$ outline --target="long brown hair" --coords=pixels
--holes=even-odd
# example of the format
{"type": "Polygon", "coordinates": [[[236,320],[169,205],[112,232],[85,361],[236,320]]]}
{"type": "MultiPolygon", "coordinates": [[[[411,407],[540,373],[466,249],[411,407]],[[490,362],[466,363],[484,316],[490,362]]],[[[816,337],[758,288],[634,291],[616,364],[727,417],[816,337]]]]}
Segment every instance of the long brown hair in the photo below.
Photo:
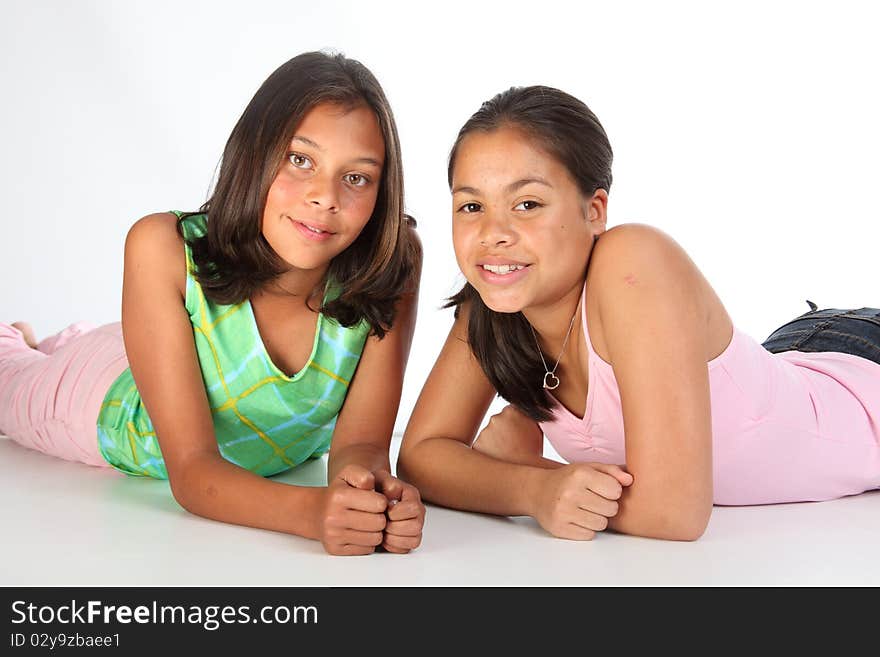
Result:
{"type": "Polygon", "coordinates": [[[198,211],[208,216],[206,235],[190,242],[197,279],[207,297],[218,304],[238,304],[249,298],[256,290],[288,268],[262,235],[261,222],[269,189],[285,157],[291,139],[306,113],[319,103],[330,102],[349,108],[365,105],[375,111],[385,143],[385,161],[374,212],[355,242],[332,260],[317,292],[323,289],[329,279],[342,290],[338,297],[322,305],[321,312],[347,327],[365,319],[380,339],[392,327],[397,299],[411,287],[420,259],[420,248],[413,230],[416,221],[404,214],[402,162],[398,134],[391,108],[378,81],[362,63],[339,54],[311,52],[296,56],[276,69],[262,84],[241,115],[226,144],[214,192],[198,211]]]}
{"type": "MultiPolygon", "coordinates": [[[[560,90],[543,86],[512,87],[487,101],[462,127],[450,153],[448,168],[448,180],[451,189],[456,157],[463,138],[473,132],[491,132],[505,126],[512,126],[522,130],[547,152],[565,166],[583,194],[588,197],[600,188],[609,191],[612,180],[611,166],[613,155],[607,135],[593,112],[580,100],[560,90]]],[[[467,282],[460,291],[449,299],[445,307],[455,306],[456,318],[462,305],[467,302],[469,306],[468,338],[470,347],[487,377],[501,396],[536,421],[550,420],[554,402],[540,385],[545,373],[529,324],[522,312],[510,313],[495,312],[487,307],[476,290],[467,282]]]]}

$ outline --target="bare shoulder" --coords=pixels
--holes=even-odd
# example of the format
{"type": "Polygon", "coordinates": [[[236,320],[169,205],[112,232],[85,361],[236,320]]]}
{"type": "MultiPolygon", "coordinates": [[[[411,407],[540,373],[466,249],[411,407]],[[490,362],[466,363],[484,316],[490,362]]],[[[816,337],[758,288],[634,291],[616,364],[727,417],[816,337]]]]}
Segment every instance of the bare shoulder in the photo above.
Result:
{"type": "Polygon", "coordinates": [[[615,279],[633,285],[638,283],[638,275],[642,272],[655,276],[695,273],[696,266],[685,251],[671,236],[659,229],[650,225],[635,223],[626,223],[609,229],[600,236],[595,245],[590,268],[592,274],[608,283],[615,279]]]}
{"type": "Polygon", "coordinates": [[[125,242],[125,266],[127,276],[146,276],[150,281],[160,284],[171,281],[182,293],[185,289],[186,271],[186,263],[183,239],[177,229],[178,219],[175,214],[168,212],[146,215],[135,222],[129,230],[125,242]]]}
{"type": "Polygon", "coordinates": [[[594,246],[587,283],[587,317],[589,325],[597,330],[590,333],[596,351],[603,357],[609,353],[606,337],[606,319],[613,316],[637,323],[643,312],[650,308],[655,310],[648,315],[659,320],[660,310],[675,308],[677,312],[688,312],[703,319],[710,335],[710,351],[717,351],[718,345],[725,346],[729,340],[731,321],[718,296],[685,250],[670,236],[661,230],[645,224],[630,223],[611,228],[601,235],[594,246]]]}
{"type": "Polygon", "coordinates": [[[157,245],[166,247],[175,242],[182,244],[182,239],[177,230],[178,217],[173,213],[167,212],[148,214],[137,220],[130,228],[127,237],[126,243],[134,245],[138,248],[150,247],[148,245],[157,245]]]}
{"type": "Polygon", "coordinates": [[[657,228],[644,224],[630,223],[614,227],[601,234],[593,248],[587,284],[595,300],[601,305],[624,302],[628,299],[641,304],[639,297],[643,294],[658,295],[673,289],[687,288],[704,292],[708,284],[684,249],[669,235],[657,228]]]}

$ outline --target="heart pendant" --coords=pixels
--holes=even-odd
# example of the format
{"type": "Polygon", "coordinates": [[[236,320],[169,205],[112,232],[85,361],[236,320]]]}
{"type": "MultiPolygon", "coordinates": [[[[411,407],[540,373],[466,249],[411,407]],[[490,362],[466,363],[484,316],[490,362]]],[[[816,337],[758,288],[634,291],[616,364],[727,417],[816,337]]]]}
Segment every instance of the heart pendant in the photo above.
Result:
{"type": "Polygon", "coordinates": [[[549,390],[553,390],[558,387],[560,382],[553,372],[546,372],[543,383],[543,388],[549,390]]]}

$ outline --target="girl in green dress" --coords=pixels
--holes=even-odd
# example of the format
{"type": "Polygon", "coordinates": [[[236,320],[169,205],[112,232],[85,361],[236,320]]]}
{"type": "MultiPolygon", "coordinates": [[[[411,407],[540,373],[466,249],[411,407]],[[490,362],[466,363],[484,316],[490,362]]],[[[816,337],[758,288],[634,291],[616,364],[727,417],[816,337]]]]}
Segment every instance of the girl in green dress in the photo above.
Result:
{"type": "Polygon", "coordinates": [[[78,323],[38,344],[26,323],[0,326],[0,431],[20,444],[67,459],[111,467],[130,475],[168,478],[174,498],[190,512],[220,521],[280,531],[320,540],[329,554],[364,555],[379,547],[402,554],[420,545],[424,509],[416,489],[391,475],[388,452],[415,322],[421,251],[412,220],[404,214],[401,154],[393,115],[377,79],[360,63],[337,54],[305,53],[283,64],[261,85],[228,138],[214,194],[196,213],[163,212],[142,217],[130,230],[125,243],[122,322],[92,329],[78,323]],[[327,487],[293,486],[264,478],[329,452],[327,487]]]}

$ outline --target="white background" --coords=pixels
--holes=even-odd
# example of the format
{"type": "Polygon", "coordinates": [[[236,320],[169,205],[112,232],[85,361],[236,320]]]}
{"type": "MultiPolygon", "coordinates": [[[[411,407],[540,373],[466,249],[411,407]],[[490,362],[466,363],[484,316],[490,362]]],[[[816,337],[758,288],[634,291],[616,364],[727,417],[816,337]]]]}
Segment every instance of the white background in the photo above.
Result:
{"type": "Polygon", "coordinates": [[[0,0],[0,203],[0,321],[30,320],[41,337],[81,318],[99,323],[119,320],[123,239],[132,221],[153,211],[196,209],[207,197],[227,135],[259,84],[282,62],[306,50],[332,48],[364,62],[381,81],[395,111],[403,145],[408,211],[417,217],[426,252],[418,325],[397,430],[402,430],[451,322],[451,313],[437,308],[462,283],[452,253],[446,159],[458,128],[483,100],[512,85],[542,83],[562,88],[587,102],[605,126],[616,154],[608,226],[635,221],[653,224],[678,239],[706,275],[741,329],[761,341],[778,325],[807,310],[807,297],[823,307],[880,306],[878,285],[880,118],[880,25],[866,3],[738,2],[719,8],[714,3],[554,2],[309,2],[254,0],[248,2],[0,0]]]}

